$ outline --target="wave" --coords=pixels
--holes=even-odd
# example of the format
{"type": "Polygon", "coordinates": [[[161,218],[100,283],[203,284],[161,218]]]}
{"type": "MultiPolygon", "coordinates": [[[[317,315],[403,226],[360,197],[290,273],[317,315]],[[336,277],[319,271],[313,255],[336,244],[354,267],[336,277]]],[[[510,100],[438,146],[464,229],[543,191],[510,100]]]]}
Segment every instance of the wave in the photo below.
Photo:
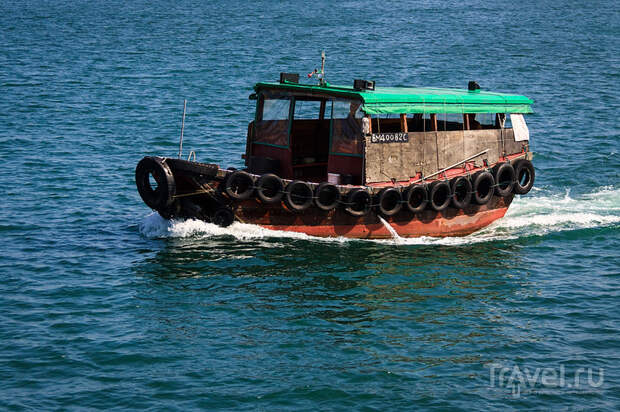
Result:
{"type": "Polygon", "coordinates": [[[204,238],[230,236],[242,241],[272,238],[287,239],[299,239],[322,242],[335,242],[364,241],[393,244],[414,245],[440,244],[445,245],[460,245],[484,242],[512,240],[525,237],[538,236],[567,231],[614,226],[620,224],[620,190],[612,187],[602,187],[591,193],[571,198],[569,189],[564,194],[552,193],[544,189],[534,189],[526,196],[516,197],[505,216],[488,227],[468,236],[462,237],[430,238],[432,237],[406,238],[395,237],[389,240],[357,240],[342,238],[319,238],[300,233],[269,230],[256,225],[235,222],[226,228],[195,219],[177,220],[167,220],[155,213],[146,216],[139,226],[140,233],[149,238],[204,238]]]}

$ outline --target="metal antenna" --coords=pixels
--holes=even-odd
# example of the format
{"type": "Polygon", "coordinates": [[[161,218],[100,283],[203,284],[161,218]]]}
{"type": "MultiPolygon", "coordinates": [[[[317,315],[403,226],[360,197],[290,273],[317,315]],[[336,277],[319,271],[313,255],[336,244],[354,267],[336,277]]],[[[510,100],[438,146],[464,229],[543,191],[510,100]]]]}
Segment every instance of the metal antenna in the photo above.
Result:
{"type": "Polygon", "coordinates": [[[325,76],[324,71],[326,55],[324,49],[321,53],[321,61],[322,59],[321,68],[321,77],[320,82],[323,86],[325,83],[325,76]]]}
{"type": "Polygon", "coordinates": [[[320,87],[321,86],[325,86],[326,84],[324,72],[325,62],[326,57],[325,55],[325,51],[321,51],[321,69],[320,71],[316,68],[311,72],[308,74],[308,78],[315,76],[318,78],[320,87]]]}
{"type": "Polygon", "coordinates": [[[178,158],[181,158],[182,152],[183,137],[184,129],[184,124],[186,112],[186,105],[187,101],[185,98],[184,103],[183,114],[182,121],[182,125],[180,139],[179,149],[178,158]]]}

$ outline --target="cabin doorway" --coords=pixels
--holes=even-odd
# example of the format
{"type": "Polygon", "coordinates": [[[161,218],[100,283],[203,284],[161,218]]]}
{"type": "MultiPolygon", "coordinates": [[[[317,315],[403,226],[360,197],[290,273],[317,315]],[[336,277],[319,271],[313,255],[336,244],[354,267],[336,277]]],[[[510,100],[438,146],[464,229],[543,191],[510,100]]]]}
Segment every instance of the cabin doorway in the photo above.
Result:
{"type": "Polygon", "coordinates": [[[296,97],[292,103],[292,118],[290,136],[290,143],[293,173],[293,178],[307,181],[320,182],[327,180],[327,171],[329,152],[330,124],[331,108],[325,109],[332,104],[323,99],[296,97]]]}

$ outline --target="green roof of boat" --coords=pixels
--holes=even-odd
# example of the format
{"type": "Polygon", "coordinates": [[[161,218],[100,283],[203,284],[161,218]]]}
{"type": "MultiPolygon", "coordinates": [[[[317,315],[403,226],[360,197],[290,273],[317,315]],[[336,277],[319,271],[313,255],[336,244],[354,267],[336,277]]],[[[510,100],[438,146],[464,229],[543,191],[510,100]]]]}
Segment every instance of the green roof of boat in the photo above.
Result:
{"type": "Polygon", "coordinates": [[[532,113],[531,105],[533,101],[525,96],[476,90],[472,91],[463,89],[402,87],[377,87],[373,90],[357,90],[351,87],[338,86],[328,84],[324,86],[286,82],[284,83],[259,83],[253,88],[258,92],[267,89],[275,89],[320,96],[328,96],[357,99],[363,102],[362,110],[367,114],[412,113],[532,113]]]}

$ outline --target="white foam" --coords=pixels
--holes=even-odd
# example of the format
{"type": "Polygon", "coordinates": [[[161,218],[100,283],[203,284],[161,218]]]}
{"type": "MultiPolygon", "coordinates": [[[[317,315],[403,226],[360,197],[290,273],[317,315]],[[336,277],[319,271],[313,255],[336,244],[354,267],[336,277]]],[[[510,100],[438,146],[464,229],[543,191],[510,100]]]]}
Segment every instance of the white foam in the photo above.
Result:
{"type": "MultiPolygon", "coordinates": [[[[392,239],[371,241],[390,244],[421,245],[427,244],[459,245],[483,242],[507,240],[531,236],[543,236],[550,233],[591,228],[612,226],[620,224],[620,190],[612,187],[604,187],[590,193],[574,197],[570,197],[570,190],[566,190],[563,194],[555,193],[539,188],[527,195],[515,198],[506,216],[488,227],[468,236],[462,237],[433,238],[429,237],[411,238],[402,238],[397,235],[392,239]]],[[[226,228],[194,219],[180,220],[165,220],[155,212],[144,218],[139,227],[141,233],[148,238],[203,238],[230,236],[242,241],[271,238],[290,239],[300,239],[324,242],[344,242],[353,240],[343,238],[319,238],[300,233],[269,230],[256,225],[244,224],[236,222],[226,228]]]]}
{"type": "Polygon", "coordinates": [[[263,239],[268,238],[284,238],[313,240],[336,241],[342,242],[348,240],[344,238],[329,239],[313,237],[303,233],[294,232],[276,231],[263,228],[257,225],[235,222],[228,227],[224,228],[214,224],[195,219],[165,220],[158,213],[154,212],[144,218],[139,227],[140,232],[145,236],[151,238],[179,238],[194,237],[198,238],[224,236],[231,236],[239,240],[263,239]]]}

